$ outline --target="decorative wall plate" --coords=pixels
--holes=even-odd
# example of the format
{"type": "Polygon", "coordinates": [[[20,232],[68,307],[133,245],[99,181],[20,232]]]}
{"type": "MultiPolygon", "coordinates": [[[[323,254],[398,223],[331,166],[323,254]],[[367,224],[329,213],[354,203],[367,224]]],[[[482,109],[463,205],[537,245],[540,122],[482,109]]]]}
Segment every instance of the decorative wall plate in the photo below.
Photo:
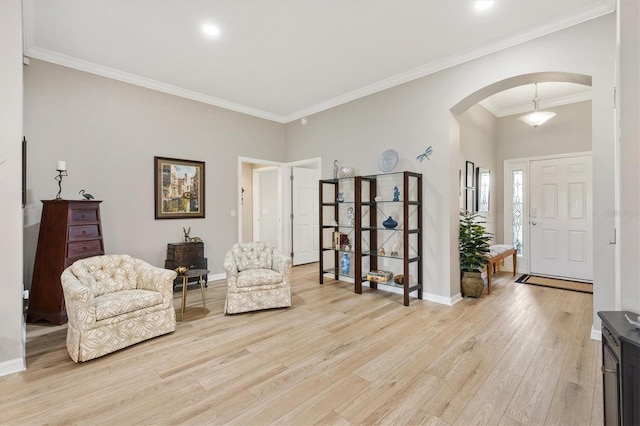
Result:
{"type": "Polygon", "coordinates": [[[397,164],[398,160],[398,152],[392,149],[390,149],[383,152],[380,156],[378,160],[378,166],[380,171],[384,173],[388,173],[392,171],[397,164]]]}

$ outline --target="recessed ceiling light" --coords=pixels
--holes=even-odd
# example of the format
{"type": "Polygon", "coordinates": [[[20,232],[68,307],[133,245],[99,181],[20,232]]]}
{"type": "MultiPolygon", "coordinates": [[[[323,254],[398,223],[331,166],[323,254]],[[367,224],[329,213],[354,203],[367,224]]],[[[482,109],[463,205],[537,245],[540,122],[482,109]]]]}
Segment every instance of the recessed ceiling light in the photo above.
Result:
{"type": "Polygon", "coordinates": [[[220,30],[217,26],[210,24],[204,24],[202,28],[203,32],[207,35],[211,37],[216,37],[220,35],[220,30]]]}
{"type": "Polygon", "coordinates": [[[494,0],[477,0],[475,3],[475,9],[478,11],[483,11],[488,9],[492,7],[495,2],[494,0]]]}

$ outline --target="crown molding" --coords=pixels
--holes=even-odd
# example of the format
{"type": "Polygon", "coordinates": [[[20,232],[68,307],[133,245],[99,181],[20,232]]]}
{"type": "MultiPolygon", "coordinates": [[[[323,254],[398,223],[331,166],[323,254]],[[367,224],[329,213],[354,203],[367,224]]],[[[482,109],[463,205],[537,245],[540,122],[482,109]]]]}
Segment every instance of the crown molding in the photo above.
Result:
{"type": "Polygon", "coordinates": [[[207,95],[154,80],[100,65],[36,47],[27,49],[26,50],[25,56],[32,58],[37,59],[120,81],[143,87],[157,91],[181,97],[260,118],[281,123],[285,122],[282,116],[254,108],[207,95]]]}
{"type": "Polygon", "coordinates": [[[590,8],[575,16],[529,31],[523,32],[507,39],[453,55],[396,75],[337,97],[332,98],[285,116],[285,122],[290,122],[340,105],[357,99],[443,70],[526,42],[570,27],[607,14],[615,11],[615,0],[604,0],[596,7],[590,8]]]}
{"type": "Polygon", "coordinates": [[[30,0],[23,2],[24,12],[24,56],[34,58],[90,73],[170,94],[279,123],[288,123],[378,92],[499,51],[607,14],[615,11],[616,0],[603,0],[594,7],[589,8],[574,16],[533,30],[524,32],[498,42],[488,44],[482,47],[464,51],[387,78],[375,83],[323,101],[286,115],[280,115],[248,106],[239,104],[179,87],[75,58],[33,46],[34,32],[32,5],[30,0]]]}
{"type": "MultiPolygon", "coordinates": [[[[496,117],[499,118],[517,114],[527,113],[533,111],[532,102],[528,102],[511,108],[501,109],[488,99],[486,99],[480,102],[480,105],[496,117]]],[[[592,99],[592,93],[590,92],[551,99],[547,99],[546,101],[540,101],[539,108],[541,110],[579,102],[587,101],[592,99]]]]}

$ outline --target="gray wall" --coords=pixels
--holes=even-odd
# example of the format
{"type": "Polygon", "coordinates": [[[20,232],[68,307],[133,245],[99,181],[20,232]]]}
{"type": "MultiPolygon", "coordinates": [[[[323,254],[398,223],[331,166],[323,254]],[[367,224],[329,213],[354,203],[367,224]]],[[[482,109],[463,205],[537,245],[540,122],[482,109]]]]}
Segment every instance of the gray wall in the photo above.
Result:
{"type": "MultiPolygon", "coordinates": [[[[323,157],[322,178],[330,177],[333,159],[338,158],[345,164],[355,166],[361,174],[377,172],[377,158],[384,149],[395,148],[401,157],[397,170],[417,170],[424,175],[424,257],[426,297],[440,302],[454,301],[459,294],[459,272],[457,246],[458,208],[458,172],[461,161],[458,118],[449,111],[481,89],[511,77],[545,71],[580,73],[593,77],[593,98],[592,109],[595,119],[592,124],[594,139],[594,205],[613,208],[614,167],[613,122],[611,91],[614,82],[615,16],[611,14],[460,65],[308,117],[308,125],[302,126],[298,121],[286,125],[287,161],[313,157],[323,157]],[[419,163],[414,158],[429,145],[434,145],[432,160],[419,163]]],[[[596,288],[614,274],[614,251],[607,243],[614,225],[612,218],[594,217],[594,251],[596,288]]]]}
{"type": "MultiPolygon", "coordinates": [[[[487,232],[496,234],[497,225],[496,220],[497,206],[496,202],[497,198],[496,187],[500,181],[496,180],[498,168],[502,165],[496,161],[497,139],[496,135],[498,119],[481,105],[477,104],[458,117],[460,129],[460,151],[462,158],[458,168],[462,171],[463,185],[465,178],[465,171],[466,161],[472,161],[476,168],[481,167],[489,170],[491,175],[490,188],[490,205],[489,212],[480,213],[485,219],[487,232]]],[[[496,236],[494,242],[500,243],[504,242],[496,236]]],[[[462,208],[464,204],[464,190],[462,196],[463,201],[462,208]]]]}
{"type": "Polygon", "coordinates": [[[22,163],[21,159],[23,82],[22,71],[22,25],[21,2],[17,0],[0,1],[0,27],[2,31],[0,38],[0,198],[0,234],[2,241],[0,248],[0,376],[25,369],[22,311],[22,222],[21,199],[21,177],[22,163]]]}
{"type": "MultiPolygon", "coordinates": [[[[53,199],[56,193],[55,160],[66,160],[69,176],[64,178],[62,196],[66,199],[79,199],[78,191],[83,188],[102,201],[101,208],[106,253],[127,253],[158,266],[164,266],[167,243],[181,241],[183,227],[191,227],[191,235],[203,238],[211,274],[221,273],[224,254],[237,240],[237,218],[231,216],[231,210],[237,209],[238,156],[248,156],[277,161],[284,160],[284,128],[280,124],[33,59],[30,66],[24,68],[25,88],[25,133],[29,141],[29,195],[25,236],[25,257],[31,259],[36,246],[42,199],[53,199]],[[154,156],[205,161],[206,219],[154,220],[154,156]]],[[[25,281],[30,284],[32,263],[25,264],[25,281]]]]}
{"type": "MultiPolygon", "coordinates": [[[[602,208],[596,213],[615,218],[619,229],[617,251],[620,269],[617,280],[609,279],[608,286],[614,288],[616,297],[612,298],[616,309],[629,310],[640,313],[640,287],[639,283],[640,269],[640,101],[640,3],[636,0],[621,0],[619,12],[622,28],[620,32],[620,63],[618,81],[618,107],[620,123],[619,132],[620,198],[615,210],[607,212],[602,208]]],[[[611,300],[598,300],[595,309],[611,309],[611,300]]]]}

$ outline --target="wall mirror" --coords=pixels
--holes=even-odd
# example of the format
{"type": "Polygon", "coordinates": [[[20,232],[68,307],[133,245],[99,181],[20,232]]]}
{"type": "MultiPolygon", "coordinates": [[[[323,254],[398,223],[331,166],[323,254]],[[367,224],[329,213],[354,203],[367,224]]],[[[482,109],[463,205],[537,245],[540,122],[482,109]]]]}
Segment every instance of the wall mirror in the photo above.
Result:
{"type": "Polygon", "coordinates": [[[479,212],[488,212],[490,207],[490,170],[483,168],[479,167],[477,168],[476,185],[476,194],[477,198],[476,203],[478,213],[479,212]]]}

